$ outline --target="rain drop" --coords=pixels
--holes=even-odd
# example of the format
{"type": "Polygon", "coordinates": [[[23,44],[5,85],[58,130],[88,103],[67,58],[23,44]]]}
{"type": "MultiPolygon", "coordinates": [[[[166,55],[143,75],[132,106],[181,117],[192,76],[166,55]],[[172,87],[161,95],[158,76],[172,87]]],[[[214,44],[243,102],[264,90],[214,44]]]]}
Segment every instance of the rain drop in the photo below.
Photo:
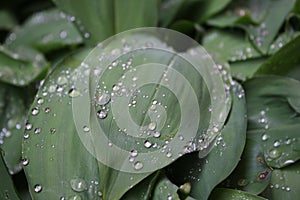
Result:
{"type": "Polygon", "coordinates": [[[35,134],[39,134],[41,132],[41,128],[35,128],[34,132],[35,134]]]}
{"type": "Polygon", "coordinates": [[[280,143],[277,139],[273,144],[274,147],[276,148],[280,146],[280,143]]]}
{"type": "Polygon", "coordinates": [[[28,123],[26,123],[25,128],[25,130],[31,130],[32,128],[32,124],[28,123]]]}
{"type": "Polygon", "coordinates": [[[100,95],[102,96],[96,97],[96,103],[100,105],[105,105],[109,102],[111,98],[109,94],[105,93],[104,94],[100,95]]]}
{"type": "Polygon", "coordinates": [[[141,170],[143,167],[143,163],[139,161],[138,161],[134,163],[134,169],[137,170],[141,170]]]}
{"type": "Polygon", "coordinates": [[[152,145],[152,143],[148,140],[147,139],[144,143],[144,145],[146,148],[150,148],[152,145]]]}
{"type": "Polygon", "coordinates": [[[274,159],[275,159],[281,156],[281,151],[280,151],[276,149],[273,149],[269,151],[269,156],[274,159]]]}
{"type": "Polygon", "coordinates": [[[261,141],[266,141],[269,137],[267,134],[263,134],[261,139],[263,140],[261,141]]]}
{"type": "Polygon", "coordinates": [[[89,132],[90,131],[89,127],[85,126],[83,128],[84,133],[85,132],[89,132]]]}
{"type": "Polygon", "coordinates": [[[135,157],[139,154],[138,153],[137,150],[131,150],[130,155],[130,156],[135,157]]]}
{"type": "Polygon", "coordinates": [[[86,180],[84,180],[80,178],[75,178],[71,180],[70,183],[72,189],[77,192],[82,192],[87,189],[87,185],[85,181],[86,180]]]}
{"type": "Polygon", "coordinates": [[[38,98],[37,103],[40,105],[44,103],[44,99],[40,98],[38,98]]]}
{"type": "Polygon", "coordinates": [[[34,187],[34,192],[38,193],[42,191],[42,186],[40,184],[36,184],[34,187]]]}
{"type": "Polygon", "coordinates": [[[80,94],[80,92],[74,88],[73,88],[71,89],[70,89],[68,93],[69,95],[69,97],[74,98],[74,97],[78,97],[80,94]]]}
{"type": "Polygon", "coordinates": [[[97,113],[97,117],[101,119],[105,119],[107,116],[106,112],[102,111],[104,110],[99,110],[97,113]]]}
{"type": "Polygon", "coordinates": [[[26,158],[24,158],[24,160],[23,158],[21,162],[23,166],[27,166],[29,164],[29,160],[26,158]]]}
{"type": "Polygon", "coordinates": [[[65,39],[67,36],[67,31],[64,30],[60,32],[59,35],[61,39],[65,39]]]}
{"type": "Polygon", "coordinates": [[[161,136],[160,132],[156,131],[155,131],[153,135],[155,138],[159,138],[161,136]]]}
{"type": "Polygon", "coordinates": [[[36,107],[31,110],[31,114],[34,116],[38,114],[39,113],[39,109],[36,107]]]}
{"type": "Polygon", "coordinates": [[[51,134],[53,134],[57,131],[56,130],[55,128],[51,128],[50,131],[51,134]]]}
{"type": "Polygon", "coordinates": [[[148,126],[148,129],[152,131],[155,130],[156,126],[156,123],[155,122],[151,122],[148,126]]]}

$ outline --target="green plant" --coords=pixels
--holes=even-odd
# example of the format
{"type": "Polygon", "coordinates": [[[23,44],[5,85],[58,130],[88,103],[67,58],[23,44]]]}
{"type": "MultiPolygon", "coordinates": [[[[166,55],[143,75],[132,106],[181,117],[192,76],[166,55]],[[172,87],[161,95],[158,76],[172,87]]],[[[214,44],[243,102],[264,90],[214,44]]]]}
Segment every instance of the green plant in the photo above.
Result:
{"type": "Polygon", "coordinates": [[[0,125],[0,199],[102,199],[106,200],[153,199],[275,199],[296,199],[300,191],[298,182],[300,175],[300,92],[300,55],[300,1],[296,0],[90,0],[55,0],[51,1],[17,0],[3,3],[0,9],[0,125]],[[152,28],[136,29],[143,27],[162,27],[178,31],[184,34],[169,30],[152,28]],[[118,148],[128,153],[127,159],[118,148]],[[204,48],[199,47],[191,38],[200,43],[204,48]]]}

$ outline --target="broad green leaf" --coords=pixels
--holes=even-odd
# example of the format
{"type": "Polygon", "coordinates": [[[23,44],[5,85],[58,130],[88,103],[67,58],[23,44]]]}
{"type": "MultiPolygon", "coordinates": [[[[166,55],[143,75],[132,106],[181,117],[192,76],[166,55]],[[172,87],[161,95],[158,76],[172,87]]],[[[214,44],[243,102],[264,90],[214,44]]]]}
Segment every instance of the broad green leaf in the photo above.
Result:
{"type": "Polygon", "coordinates": [[[246,145],[243,154],[239,163],[235,170],[233,172],[222,184],[223,187],[235,188],[249,192],[253,194],[259,194],[266,189],[270,181],[271,176],[272,172],[270,168],[269,169],[264,160],[263,150],[261,144],[260,146],[259,140],[261,139],[259,135],[252,134],[248,132],[247,135],[246,145]]]}
{"type": "Polygon", "coordinates": [[[23,155],[24,167],[31,194],[34,199],[52,199],[67,198],[99,199],[98,192],[100,192],[100,186],[99,175],[97,161],[86,151],[77,135],[75,126],[71,116],[72,108],[70,104],[71,100],[68,93],[72,86],[69,82],[70,77],[70,73],[82,60],[89,51],[83,51],[67,58],[57,65],[55,69],[45,81],[39,92],[32,106],[31,111],[28,117],[28,121],[25,127],[23,150],[23,155]]]}
{"type": "Polygon", "coordinates": [[[203,23],[204,22],[208,19],[224,9],[232,0],[203,0],[205,1],[201,1],[201,7],[198,7],[200,8],[194,11],[196,11],[195,13],[196,17],[195,17],[199,23],[203,23]]]}
{"type": "Polygon", "coordinates": [[[255,73],[255,75],[268,74],[281,75],[285,75],[294,68],[299,66],[300,62],[300,59],[298,53],[300,50],[300,36],[298,36],[285,45],[265,62],[261,65],[255,73]]]}
{"type": "Polygon", "coordinates": [[[71,0],[53,0],[54,3],[60,8],[72,15],[83,34],[85,38],[89,39],[94,45],[121,31],[128,30],[134,28],[152,26],[156,26],[158,19],[158,0],[130,0],[126,1],[118,0],[88,0],[90,1],[78,0],[73,1],[71,0]]]}
{"type": "Polygon", "coordinates": [[[8,174],[7,169],[5,165],[4,161],[2,157],[3,151],[2,153],[0,148],[0,178],[1,182],[0,187],[0,199],[9,199],[18,200],[20,199],[15,190],[13,182],[10,175],[8,174]]]}
{"type": "Polygon", "coordinates": [[[216,200],[214,199],[221,200],[229,200],[227,199],[234,200],[240,200],[244,199],[251,200],[266,200],[266,199],[259,196],[256,196],[254,195],[243,191],[230,189],[220,188],[216,188],[213,192],[211,196],[210,197],[211,200],[216,200]]]}
{"type": "Polygon", "coordinates": [[[191,183],[191,191],[190,196],[200,200],[208,198],[210,193],[216,185],[222,181],[233,171],[240,159],[240,157],[244,148],[246,136],[246,129],[247,121],[245,117],[246,113],[246,107],[244,95],[244,92],[240,85],[233,86],[233,93],[232,91],[233,98],[232,109],[228,120],[224,128],[221,133],[217,138],[215,142],[215,146],[205,159],[199,159],[198,154],[187,155],[176,162],[173,165],[168,171],[173,179],[179,184],[183,184],[185,182],[191,183]]]}
{"type": "Polygon", "coordinates": [[[268,0],[264,1],[256,0],[251,1],[238,1],[228,8],[230,8],[228,12],[225,12],[209,20],[208,19],[208,24],[220,27],[240,27],[246,30],[248,34],[250,39],[255,46],[259,50],[264,54],[267,54],[268,50],[276,35],[283,23],[285,18],[292,9],[296,0],[280,0],[274,1],[268,0]]]}
{"type": "Polygon", "coordinates": [[[232,62],[244,60],[248,59],[253,58],[261,57],[261,55],[253,46],[248,40],[244,34],[236,30],[234,31],[215,30],[217,29],[214,30],[206,34],[203,39],[203,46],[212,54],[218,54],[224,59],[232,62]]]}
{"type": "Polygon", "coordinates": [[[299,192],[300,188],[298,180],[299,180],[300,176],[300,163],[298,162],[294,164],[282,169],[275,169],[273,172],[269,187],[261,194],[266,198],[274,200],[291,199],[298,199],[299,197],[299,192]]]}
{"type": "Polygon", "coordinates": [[[232,75],[236,79],[244,81],[254,76],[255,73],[259,68],[266,60],[266,58],[258,58],[254,59],[251,59],[243,61],[236,62],[230,63],[230,67],[232,75]]]}
{"type": "Polygon", "coordinates": [[[6,43],[9,47],[14,49],[19,46],[27,46],[38,49],[43,52],[47,52],[63,48],[67,46],[73,46],[82,43],[82,38],[79,32],[69,19],[67,15],[60,11],[56,9],[52,9],[44,11],[35,14],[25,21],[25,23],[20,27],[14,30],[7,38],[6,43]]]}
{"type": "Polygon", "coordinates": [[[176,14],[180,11],[181,7],[183,6],[186,1],[187,0],[162,0],[161,5],[160,3],[159,18],[159,22],[162,27],[166,27],[167,26],[176,18],[176,14]]]}
{"type": "Polygon", "coordinates": [[[153,199],[161,200],[165,199],[180,200],[180,199],[177,193],[178,187],[171,182],[170,181],[167,177],[162,176],[160,179],[160,180],[157,181],[156,186],[154,190],[153,197],[153,199]]]}
{"type": "Polygon", "coordinates": [[[268,9],[271,3],[271,0],[263,0],[265,1],[255,0],[247,1],[237,0],[239,1],[234,1],[227,7],[228,9],[216,16],[208,20],[207,23],[210,25],[222,28],[227,27],[241,26],[244,24],[257,24],[261,22],[265,17],[267,15],[268,9]]]}
{"type": "Polygon", "coordinates": [[[9,174],[14,174],[18,172],[22,169],[21,158],[22,139],[23,131],[27,113],[27,109],[24,104],[23,97],[23,93],[22,89],[0,83],[0,94],[1,92],[0,101],[0,115],[2,116],[0,120],[0,147],[3,151],[3,158],[9,170],[9,174]]]}
{"type": "Polygon", "coordinates": [[[16,20],[12,14],[6,10],[0,10],[0,30],[10,30],[17,24],[16,20]]]}
{"type": "Polygon", "coordinates": [[[143,180],[127,192],[121,199],[122,200],[135,200],[137,199],[142,200],[146,200],[151,199],[153,192],[154,188],[156,187],[156,183],[161,173],[159,170],[158,172],[156,172],[150,176],[149,176],[143,180]]]}
{"type": "Polygon", "coordinates": [[[300,82],[289,78],[277,76],[263,76],[251,79],[244,84],[245,87],[248,113],[248,133],[256,136],[254,137],[262,137],[255,142],[259,142],[263,150],[263,155],[268,166],[277,168],[281,168],[292,163],[297,161],[300,157],[299,144],[300,135],[298,131],[300,127],[300,120],[299,116],[300,110],[300,96],[299,92],[300,86],[300,82]]]}
{"type": "Polygon", "coordinates": [[[46,71],[48,67],[48,64],[43,55],[35,50],[28,48],[23,47],[19,47],[13,51],[8,50],[5,46],[0,46],[0,81],[19,86],[27,85],[38,77],[42,73],[46,71]]]}

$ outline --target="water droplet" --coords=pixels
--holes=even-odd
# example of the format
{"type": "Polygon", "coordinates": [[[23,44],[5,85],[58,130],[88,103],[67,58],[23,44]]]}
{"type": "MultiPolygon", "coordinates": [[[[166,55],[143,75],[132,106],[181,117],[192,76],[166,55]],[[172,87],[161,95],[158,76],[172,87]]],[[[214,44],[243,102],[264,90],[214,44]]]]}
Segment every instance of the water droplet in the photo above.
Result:
{"type": "Polygon", "coordinates": [[[266,141],[269,137],[267,134],[263,134],[262,137],[262,141],[266,141]]]}
{"type": "Polygon", "coordinates": [[[153,135],[155,138],[159,138],[161,136],[160,132],[156,131],[155,131],[153,135]]]}
{"type": "Polygon", "coordinates": [[[155,130],[156,126],[156,122],[152,122],[148,125],[148,129],[152,131],[155,130]]]}
{"type": "Polygon", "coordinates": [[[85,181],[86,180],[84,180],[80,178],[75,178],[70,181],[71,187],[74,191],[78,192],[82,192],[87,189],[87,185],[85,181]]]}
{"type": "Polygon", "coordinates": [[[138,161],[134,163],[134,169],[137,170],[141,170],[143,167],[143,163],[139,161],[138,161]]]}
{"type": "Polygon", "coordinates": [[[67,80],[66,76],[59,76],[57,80],[57,84],[60,85],[64,85],[68,83],[68,78],[67,80]]]}
{"type": "Polygon", "coordinates": [[[107,116],[106,112],[102,111],[104,110],[99,110],[97,113],[97,117],[101,119],[105,119],[107,116]]]}
{"type": "Polygon", "coordinates": [[[144,143],[144,145],[146,148],[150,148],[152,145],[152,143],[148,140],[147,139],[144,143]]]}
{"type": "Polygon", "coordinates": [[[29,160],[26,158],[24,158],[24,160],[23,158],[21,162],[23,166],[27,166],[29,164],[29,160]]]}
{"type": "Polygon", "coordinates": [[[138,154],[137,150],[131,150],[130,155],[132,157],[136,157],[138,154]]]}
{"type": "Polygon", "coordinates": [[[286,191],[288,192],[292,190],[291,189],[290,187],[286,187],[286,191]]]}
{"type": "Polygon", "coordinates": [[[281,144],[277,139],[273,144],[274,147],[276,148],[280,146],[281,144]]]}
{"type": "Polygon", "coordinates": [[[69,95],[69,97],[74,98],[74,97],[78,97],[81,93],[77,90],[75,88],[71,88],[73,89],[70,89],[68,93],[69,95]]]}
{"type": "Polygon", "coordinates": [[[171,152],[167,152],[166,155],[166,157],[170,158],[171,156],[172,158],[172,153],[171,152]]]}
{"type": "Polygon", "coordinates": [[[44,99],[40,98],[38,98],[37,103],[40,105],[44,103],[44,99]]]}
{"type": "Polygon", "coordinates": [[[85,126],[83,128],[84,133],[85,132],[89,132],[90,131],[89,127],[85,126]]]}
{"type": "Polygon", "coordinates": [[[50,131],[51,134],[53,134],[57,131],[56,130],[55,128],[51,128],[50,131]]]}
{"type": "Polygon", "coordinates": [[[109,102],[111,98],[109,94],[105,93],[104,94],[100,95],[102,96],[96,97],[96,103],[100,105],[105,105],[109,102]]]}
{"type": "Polygon", "coordinates": [[[113,85],[113,86],[112,90],[115,91],[115,92],[120,90],[120,87],[117,85],[113,85]]]}
{"type": "Polygon", "coordinates": [[[36,107],[31,110],[31,114],[34,116],[38,114],[39,113],[39,109],[36,107]]]}
{"type": "Polygon", "coordinates": [[[67,31],[64,30],[60,32],[59,35],[61,39],[65,39],[66,38],[68,34],[67,35],[67,31]]]}
{"type": "Polygon", "coordinates": [[[41,132],[41,128],[35,128],[34,132],[35,134],[39,134],[41,132]]]}
{"type": "Polygon", "coordinates": [[[28,123],[26,123],[25,128],[25,130],[31,130],[32,128],[32,124],[28,123]]]}
{"type": "Polygon", "coordinates": [[[28,133],[24,133],[24,137],[23,135],[24,139],[28,139],[29,138],[29,134],[28,133]]]}
{"type": "Polygon", "coordinates": [[[49,113],[50,112],[50,108],[48,107],[45,108],[45,113],[49,113]]]}
{"type": "Polygon", "coordinates": [[[280,153],[282,152],[276,149],[273,149],[269,151],[269,157],[273,158],[274,159],[275,159],[281,156],[282,153],[280,153]]]}
{"type": "Polygon", "coordinates": [[[52,93],[56,91],[56,86],[54,85],[50,85],[48,89],[48,92],[52,93]]]}
{"type": "Polygon", "coordinates": [[[34,192],[38,193],[42,191],[42,186],[40,184],[36,184],[34,187],[34,192]]]}

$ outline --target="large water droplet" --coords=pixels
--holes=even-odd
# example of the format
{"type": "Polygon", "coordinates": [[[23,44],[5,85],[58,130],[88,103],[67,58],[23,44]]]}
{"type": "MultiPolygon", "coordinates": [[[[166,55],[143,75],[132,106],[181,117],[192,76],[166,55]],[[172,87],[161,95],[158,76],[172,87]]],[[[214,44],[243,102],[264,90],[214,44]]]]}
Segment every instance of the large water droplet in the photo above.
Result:
{"type": "Polygon", "coordinates": [[[59,76],[57,80],[57,84],[60,85],[64,85],[68,83],[68,78],[67,80],[66,76],[59,76]]]}
{"type": "Polygon", "coordinates": [[[134,169],[137,170],[141,170],[143,167],[143,163],[139,161],[138,161],[134,163],[134,169]]]}
{"type": "Polygon", "coordinates": [[[70,183],[72,189],[77,192],[82,192],[86,190],[87,189],[87,185],[85,181],[86,180],[84,180],[80,178],[75,178],[71,180],[70,183]]]}
{"type": "Polygon", "coordinates": [[[36,184],[34,187],[34,192],[38,193],[42,191],[42,186],[40,184],[36,184]]]}
{"type": "Polygon", "coordinates": [[[148,129],[152,131],[155,130],[156,126],[156,123],[155,122],[151,122],[148,126],[148,129]]]}
{"type": "Polygon", "coordinates": [[[274,159],[275,159],[281,156],[282,153],[280,153],[282,152],[276,149],[273,149],[269,151],[269,156],[274,159]]]}
{"type": "Polygon", "coordinates": [[[109,102],[111,98],[109,94],[105,93],[104,94],[100,95],[102,96],[96,97],[96,103],[100,105],[105,105],[109,102]]]}
{"type": "Polygon", "coordinates": [[[148,140],[147,139],[144,143],[144,145],[146,148],[150,148],[152,145],[152,143],[148,140]]]}

